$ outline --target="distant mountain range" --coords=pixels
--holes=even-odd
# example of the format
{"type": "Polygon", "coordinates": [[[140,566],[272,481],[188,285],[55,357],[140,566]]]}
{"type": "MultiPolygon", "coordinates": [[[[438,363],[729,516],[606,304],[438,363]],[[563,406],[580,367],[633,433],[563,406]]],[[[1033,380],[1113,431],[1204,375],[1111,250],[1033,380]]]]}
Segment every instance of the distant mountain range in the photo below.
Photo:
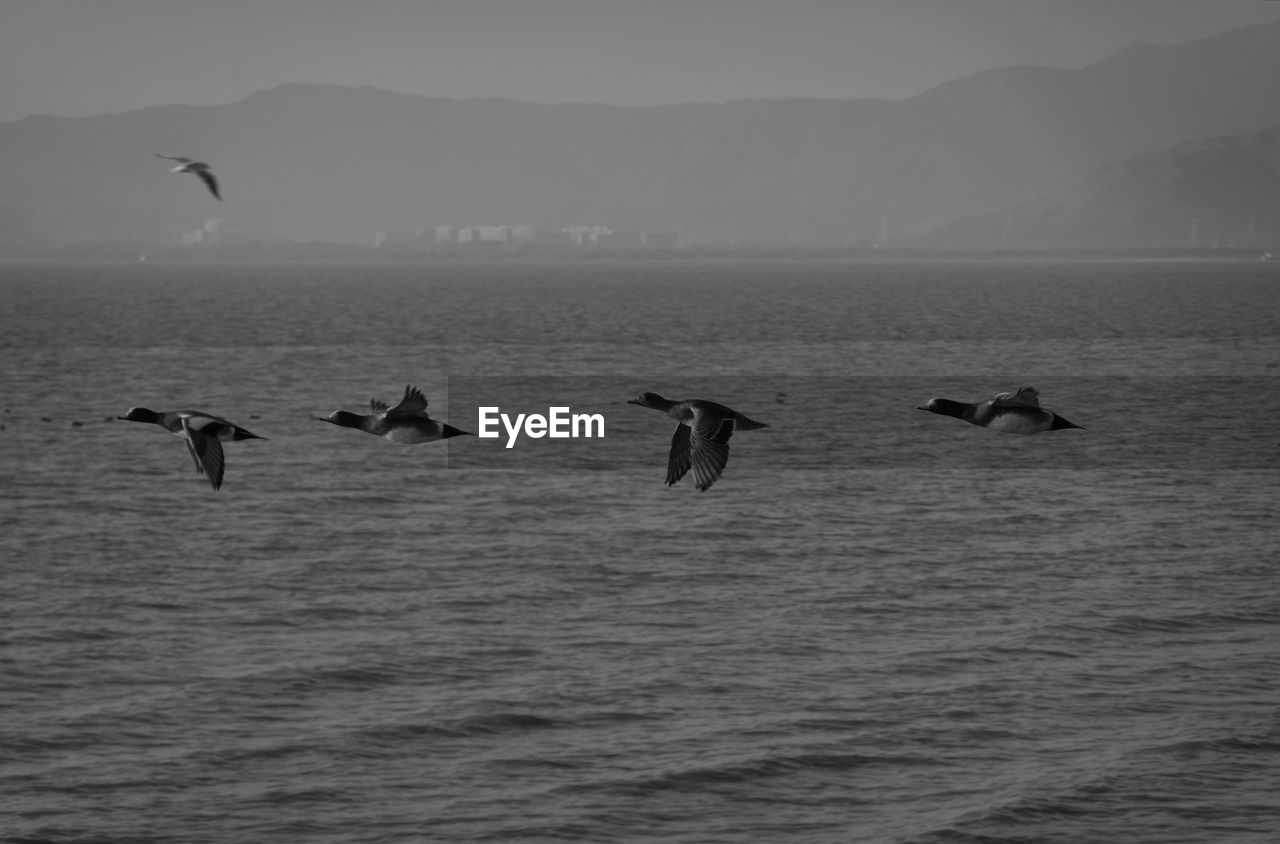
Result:
{"type": "Polygon", "coordinates": [[[1160,152],[1143,154],[1103,168],[1092,178],[1070,189],[1000,211],[951,220],[916,241],[918,245],[995,246],[1018,248],[1122,247],[1239,247],[1280,245],[1280,125],[1260,132],[1183,142],[1160,152]]]}
{"type": "Polygon", "coordinates": [[[0,254],[76,239],[172,242],[210,217],[270,237],[371,243],[376,231],[451,225],[528,224],[550,229],[579,224],[679,233],[684,240],[810,244],[876,242],[963,245],[1142,245],[1280,238],[1280,25],[1268,23],[1172,46],[1134,44],[1089,67],[1071,71],[1024,66],[982,72],[901,101],[788,99],[639,107],[581,104],[545,105],[498,99],[443,99],[329,85],[286,85],[219,107],[162,106],[87,118],[32,117],[0,125],[0,254]],[[171,175],[153,152],[196,157],[211,163],[224,184],[221,204],[191,175],[171,175]]]}

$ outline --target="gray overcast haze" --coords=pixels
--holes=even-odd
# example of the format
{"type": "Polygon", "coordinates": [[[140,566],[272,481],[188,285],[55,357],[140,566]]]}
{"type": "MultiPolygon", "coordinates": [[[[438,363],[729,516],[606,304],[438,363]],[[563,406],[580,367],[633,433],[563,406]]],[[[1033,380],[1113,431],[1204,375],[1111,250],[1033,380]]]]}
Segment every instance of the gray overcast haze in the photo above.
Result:
{"type": "Polygon", "coordinates": [[[1025,63],[1072,69],[1092,62],[1134,40],[1173,43],[1253,23],[1280,20],[1280,3],[1261,0],[741,0],[243,0],[0,0],[0,122],[35,114],[92,115],[164,104],[204,105],[230,102],[289,81],[373,86],[428,96],[498,96],[538,102],[601,102],[626,105],[784,97],[900,99],[981,70],[1025,63]]]}

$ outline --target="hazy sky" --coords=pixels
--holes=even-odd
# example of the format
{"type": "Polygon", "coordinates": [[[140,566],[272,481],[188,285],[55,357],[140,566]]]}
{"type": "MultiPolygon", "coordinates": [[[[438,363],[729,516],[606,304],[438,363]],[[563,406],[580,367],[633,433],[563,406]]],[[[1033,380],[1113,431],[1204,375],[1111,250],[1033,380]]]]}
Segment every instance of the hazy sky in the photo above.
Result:
{"type": "Polygon", "coordinates": [[[1134,39],[1168,44],[1252,23],[1280,20],[1280,3],[1269,0],[0,0],[0,122],[35,114],[86,115],[171,103],[208,104],[229,102],[286,82],[323,82],[372,86],[432,96],[502,96],[541,102],[587,101],[638,104],[782,97],[905,98],[940,83],[988,68],[1027,63],[1069,68],[1091,63],[1134,39]]]}

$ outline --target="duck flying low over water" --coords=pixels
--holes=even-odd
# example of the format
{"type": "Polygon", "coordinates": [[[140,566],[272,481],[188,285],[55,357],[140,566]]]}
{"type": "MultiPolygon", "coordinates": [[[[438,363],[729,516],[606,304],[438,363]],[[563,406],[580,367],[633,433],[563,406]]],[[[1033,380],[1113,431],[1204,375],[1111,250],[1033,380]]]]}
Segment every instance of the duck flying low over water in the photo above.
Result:
{"type": "Polygon", "coordinates": [[[728,457],[728,442],[735,429],[749,430],[769,427],[717,402],[695,399],[678,401],[667,399],[653,392],[645,392],[627,403],[662,411],[678,423],[673,435],[667,470],[666,485],[673,485],[692,469],[696,488],[704,492],[713,485],[724,470],[728,457]]]}
{"type": "Polygon", "coordinates": [[[444,439],[470,433],[430,418],[426,412],[427,398],[415,387],[408,385],[400,403],[390,409],[385,402],[375,399],[370,401],[371,413],[362,415],[342,410],[335,410],[327,416],[312,416],[314,420],[327,422],[341,427],[354,428],[397,443],[406,444],[417,444],[444,439]]]}
{"type": "Polygon", "coordinates": [[[1034,387],[1024,386],[1013,392],[999,393],[988,401],[969,403],[935,397],[916,409],[954,417],[978,426],[1007,433],[1026,435],[1052,430],[1084,427],[1071,422],[1051,411],[1039,406],[1038,392],[1034,387]]]}
{"type": "Polygon", "coordinates": [[[171,172],[178,173],[193,173],[201,179],[216,199],[222,201],[218,182],[209,165],[186,157],[167,156],[153,153],[158,158],[179,162],[179,166],[172,167],[171,172]]]}
{"type": "Polygon", "coordinates": [[[220,489],[224,475],[225,462],[221,443],[249,439],[267,439],[223,418],[202,412],[188,410],[164,412],[158,412],[142,407],[133,407],[124,415],[116,418],[123,420],[156,424],[185,441],[196,467],[197,473],[206,475],[214,490],[220,489]]]}

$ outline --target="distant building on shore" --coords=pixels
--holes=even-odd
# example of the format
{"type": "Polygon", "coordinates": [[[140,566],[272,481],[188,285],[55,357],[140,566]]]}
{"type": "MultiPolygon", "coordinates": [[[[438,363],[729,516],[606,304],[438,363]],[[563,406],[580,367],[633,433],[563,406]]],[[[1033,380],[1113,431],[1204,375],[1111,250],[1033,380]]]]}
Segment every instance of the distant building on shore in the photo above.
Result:
{"type": "Polygon", "coordinates": [[[628,251],[676,249],[679,245],[679,236],[672,232],[649,233],[632,230],[617,230],[602,226],[574,226],[551,230],[521,224],[509,225],[438,226],[414,230],[380,231],[374,235],[374,247],[380,250],[403,253],[436,251],[441,248],[455,248],[465,252],[489,252],[499,249],[571,250],[590,249],[628,251]]]}

